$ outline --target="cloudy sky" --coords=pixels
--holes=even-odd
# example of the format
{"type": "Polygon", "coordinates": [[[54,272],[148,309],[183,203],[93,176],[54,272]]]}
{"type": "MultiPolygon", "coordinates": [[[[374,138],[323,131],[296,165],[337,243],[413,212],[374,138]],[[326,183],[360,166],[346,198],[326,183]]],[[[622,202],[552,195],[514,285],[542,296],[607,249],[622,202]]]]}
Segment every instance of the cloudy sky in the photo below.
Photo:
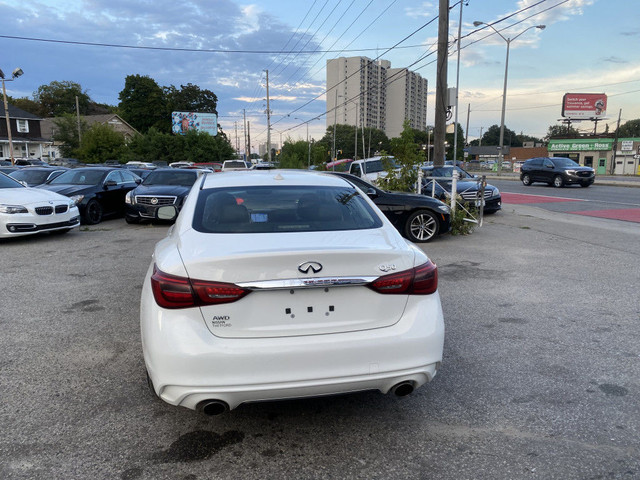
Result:
{"type": "MultiPolygon", "coordinates": [[[[67,80],[79,83],[96,102],[116,105],[127,74],[150,75],[160,86],[195,84],[214,91],[218,97],[219,122],[235,143],[234,122],[238,122],[241,137],[243,109],[251,125],[252,146],[266,141],[265,69],[269,71],[273,140],[306,138],[306,121],[325,113],[326,59],[361,55],[389,60],[393,67],[409,67],[428,79],[430,93],[427,123],[433,124],[436,68],[434,44],[437,37],[438,1],[384,0],[208,0],[187,1],[149,0],[0,0],[0,68],[7,73],[20,66],[25,75],[7,85],[9,96],[31,96],[40,85],[67,80]]],[[[469,139],[475,138],[493,124],[499,124],[507,42],[487,29],[478,31],[472,21],[491,23],[509,39],[534,25],[546,24],[546,30],[531,29],[513,41],[510,48],[506,124],[511,130],[541,137],[560,119],[562,95],[570,91],[608,94],[607,121],[613,127],[622,108],[622,122],[640,117],[640,27],[635,0],[470,0],[463,8],[460,74],[459,120],[464,129],[470,104],[469,139]]],[[[458,32],[459,4],[451,0],[450,37],[453,42],[458,32]]],[[[456,44],[451,45],[448,86],[456,86],[456,44]]],[[[325,130],[325,116],[308,123],[311,137],[320,138],[325,130]]],[[[577,124],[581,130],[593,129],[592,123],[577,124]]]]}

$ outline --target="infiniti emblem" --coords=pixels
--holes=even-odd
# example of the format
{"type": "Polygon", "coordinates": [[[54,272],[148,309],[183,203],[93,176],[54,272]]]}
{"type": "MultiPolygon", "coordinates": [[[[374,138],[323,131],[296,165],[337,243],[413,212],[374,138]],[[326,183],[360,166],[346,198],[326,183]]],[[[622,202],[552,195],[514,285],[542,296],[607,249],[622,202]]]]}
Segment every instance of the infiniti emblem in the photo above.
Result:
{"type": "Polygon", "coordinates": [[[308,274],[310,271],[310,269],[313,273],[317,273],[321,271],[323,267],[320,263],[312,261],[308,262],[304,262],[298,266],[298,270],[302,273],[308,274]]]}
{"type": "Polygon", "coordinates": [[[156,205],[158,203],[158,199],[155,197],[154,196],[151,200],[151,204],[156,205]]]}

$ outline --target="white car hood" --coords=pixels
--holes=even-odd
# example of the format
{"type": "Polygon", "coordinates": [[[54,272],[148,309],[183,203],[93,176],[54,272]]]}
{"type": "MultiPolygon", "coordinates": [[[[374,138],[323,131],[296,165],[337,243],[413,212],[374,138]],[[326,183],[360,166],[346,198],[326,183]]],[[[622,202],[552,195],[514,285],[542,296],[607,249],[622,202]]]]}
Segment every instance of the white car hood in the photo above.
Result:
{"type": "Polygon", "coordinates": [[[34,188],[4,188],[0,190],[0,203],[4,204],[28,206],[28,205],[51,201],[58,203],[69,203],[69,198],[51,191],[34,188]]]}

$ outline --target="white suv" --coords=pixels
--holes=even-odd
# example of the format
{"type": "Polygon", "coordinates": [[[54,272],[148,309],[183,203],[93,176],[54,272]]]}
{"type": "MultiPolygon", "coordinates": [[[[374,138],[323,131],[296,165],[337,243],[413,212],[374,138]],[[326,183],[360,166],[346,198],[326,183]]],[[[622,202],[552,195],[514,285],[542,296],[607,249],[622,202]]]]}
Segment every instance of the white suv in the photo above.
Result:
{"type": "Polygon", "coordinates": [[[377,156],[371,158],[360,160],[355,160],[350,164],[349,173],[365,180],[372,184],[376,183],[378,179],[383,178],[387,176],[387,172],[385,168],[385,162],[387,161],[391,163],[395,170],[399,170],[396,164],[394,157],[390,156],[377,156]]]}

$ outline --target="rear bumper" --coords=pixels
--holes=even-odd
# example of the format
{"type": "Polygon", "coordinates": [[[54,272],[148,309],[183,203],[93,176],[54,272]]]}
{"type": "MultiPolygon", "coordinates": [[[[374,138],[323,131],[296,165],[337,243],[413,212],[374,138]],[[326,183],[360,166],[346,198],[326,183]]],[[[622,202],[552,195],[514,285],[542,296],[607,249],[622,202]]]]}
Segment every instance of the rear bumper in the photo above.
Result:
{"type": "Polygon", "coordinates": [[[232,409],[247,402],[328,395],[366,390],[378,390],[384,393],[400,382],[410,381],[416,389],[433,378],[442,359],[444,336],[444,324],[439,294],[410,297],[401,319],[390,327],[344,333],[271,338],[234,339],[215,337],[207,328],[198,309],[167,311],[155,304],[147,278],[143,288],[141,304],[141,332],[145,363],[158,395],[168,403],[194,409],[200,401],[213,399],[225,401],[232,409]]]}

